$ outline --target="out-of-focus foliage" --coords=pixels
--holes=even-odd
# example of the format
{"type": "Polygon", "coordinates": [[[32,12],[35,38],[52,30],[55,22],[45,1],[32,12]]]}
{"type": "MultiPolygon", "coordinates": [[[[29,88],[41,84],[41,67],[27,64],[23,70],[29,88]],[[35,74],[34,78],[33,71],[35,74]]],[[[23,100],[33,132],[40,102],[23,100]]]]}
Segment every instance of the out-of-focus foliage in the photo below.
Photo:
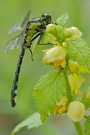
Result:
{"type": "MultiPolygon", "coordinates": [[[[82,32],[83,33],[83,37],[88,43],[89,45],[90,41],[90,32],[89,28],[90,22],[89,12],[90,6],[90,1],[88,0],[74,0],[76,1],[70,0],[48,0],[50,1],[44,0],[17,0],[13,1],[11,0],[5,1],[7,0],[1,0],[0,3],[0,134],[3,135],[9,135],[14,126],[25,118],[27,117],[35,111],[35,104],[33,99],[32,98],[32,94],[33,88],[37,81],[40,76],[45,73],[48,69],[42,66],[42,54],[41,52],[37,53],[34,57],[34,62],[31,61],[30,54],[28,50],[26,52],[24,60],[22,66],[20,76],[18,91],[18,98],[16,107],[13,110],[10,105],[10,97],[11,87],[18,57],[20,49],[4,54],[3,51],[4,44],[10,39],[14,37],[16,35],[10,36],[12,35],[8,36],[8,30],[13,24],[17,23],[21,23],[26,13],[31,9],[31,13],[30,18],[39,17],[44,12],[50,13],[52,15],[53,21],[54,22],[58,16],[59,16],[64,13],[68,12],[70,19],[68,22],[68,26],[75,26],[79,28],[82,32]]],[[[33,130],[27,131],[28,130],[23,130],[21,134],[25,134],[26,135],[30,133],[32,135],[41,134],[46,135],[50,134],[55,135],[65,135],[67,131],[67,135],[74,135],[70,127],[70,132],[69,130],[64,130],[62,128],[66,129],[67,128],[69,129],[69,127],[71,123],[66,123],[65,118],[56,121],[56,119],[52,118],[49,123],[46,124],[37,129],[37,128],[33,130]],[[53,132],[52,130],[53,127],[53,132]]],[[[18,135],[20,135],[19,132],[18,135]]]]}

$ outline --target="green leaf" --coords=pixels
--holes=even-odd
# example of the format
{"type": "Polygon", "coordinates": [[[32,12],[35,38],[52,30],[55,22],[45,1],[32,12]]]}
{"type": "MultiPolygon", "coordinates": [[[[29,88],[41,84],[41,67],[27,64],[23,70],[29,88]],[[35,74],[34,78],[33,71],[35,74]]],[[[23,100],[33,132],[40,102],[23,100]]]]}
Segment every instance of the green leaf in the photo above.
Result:
{"type": "Polygon", "coordinates": [[[49,32],[45,31],[40,42],[40,44],[46,44],[50,43],[50,40],[55,40],[55,37],[51,34],[49,32]]]}
{"type": "Polygon", "coordinates": [[[49,73],[41,77],[37,83],[34,89],[33,96],[34,97],[36,101],[36,105],[38,110],[41,115],[41,119],[43,123],[44,122],[50,114],[54,113],[54,108],[56,104],[56,102],[60,100],[60,98],[65,91],[65,81],[61,73],[60,72],[50,71],[49,73]]]}
{"type": "Polygon", "coordinates": [[[42,123],[40,119],[40,114],[37,112],[35,113],[26,119],[15,127],[11,133],[11,135],[13,135],[24,127],[28,127],[26,128],[30,129],[34,127],[39,127],[37,126],[42,125],[42,123]]]}
{"type": "Polygon", "coordinates": [[[90,115],[85,122],[85,132],[86,134],[84,135],[90,135],[90,115]]]}
{"type": "Polygon", "coordinates": [[[78,62],[81,66],[85,66],[89,71],[90,69],[90,49],[86,42],[82,39],[78,38],[77,39],[69,40],[67,42],[67,53],[70,58],[78,62]]]}
{"type": "Polygon", "coordinates": [[[84,105],[86,110],[88,110],[90,107],[90,100],[87,99],[87,94],[85,93],[83,93],[81,101],[84,105]]]}
{"type": "Polygon", "coordinates": [[[66,13],[57,18],[56,23],[61,26],[62,26],[66,23],[69,18],[69,17],[68,13],[66,13]]]}

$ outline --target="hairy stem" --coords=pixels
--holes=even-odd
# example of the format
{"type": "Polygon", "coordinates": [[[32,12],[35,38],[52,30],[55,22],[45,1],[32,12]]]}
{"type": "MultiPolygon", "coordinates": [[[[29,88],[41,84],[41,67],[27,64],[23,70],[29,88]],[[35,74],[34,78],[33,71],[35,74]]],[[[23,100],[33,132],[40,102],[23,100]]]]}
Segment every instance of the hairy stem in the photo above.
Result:
{"type": "Polygon", "coordinates": [[[72,100],[71,90],[70,86],[67,73],[65,69],[64,68],[63,73],[65,79],[66,85],[66,90],[68,101],[68,105],[72,100]]]}
{"type": "Polygon", "coordinates": [[[84,135],[80,122],[75,122],[74,124],[77,131],[78,135],[84,135]]]}
{"type": "MultiPolygon", "coordinates": [[[[65,79],[66,85],[66,91],[68,100],[68,104],[70,104],[71,101],[72,103],[72,98],[70,85],[69,82],[67,73],[65,69],[64,68],[63,73],[65,79]]],[[[78,135],[84,135],[80,122],[75,122],[74,124],[77,131],[78,135]]]]}

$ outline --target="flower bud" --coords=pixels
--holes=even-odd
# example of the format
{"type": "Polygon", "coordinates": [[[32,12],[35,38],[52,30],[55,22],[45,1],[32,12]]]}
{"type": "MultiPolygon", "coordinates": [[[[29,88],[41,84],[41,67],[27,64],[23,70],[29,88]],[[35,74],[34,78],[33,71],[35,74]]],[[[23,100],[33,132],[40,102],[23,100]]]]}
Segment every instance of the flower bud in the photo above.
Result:
{"type": "Polygon", "coordinates": [[[78,73],[80,68],[80,67],[77,61],[71,61],[73,60],[69,61],[69,67],[71,72],[74,73],[78,73]]]}
{"type": "Polygon", "coordinates": [[[78,28],[76,27],[71,27],[69,28],[72,32],[72,37],[71,35],[72,40],[74,38],[79,38],[83,35],[82,34],[78,28]]]}
{"type": "Polygon", "coordinates": [[[48,26],[47,24],[46,31],[48,32],[54,36],[57,37],[57,25],[53,24],[49,24],[48,26]]]}
{"type": "Polygon", "coordinates": [[[63,42],[62,45],[65,49],[67,47],[67,43],[65,42],[63,42]]]}
{"type": "Polygon", "coordinates": [[[84,117],[85,109],[84,104],[78,101],[74,101],[70,103],[68,107],[68,110],[67,114],[74,122],[78,122],[79,121],[84,117]]]}
{"type": "Polygon", "coordinates": [[[63,31],[64,35],[66,38],[70,38],[72,35],[72,30],[69,28],[64,28],[63,31]]]}

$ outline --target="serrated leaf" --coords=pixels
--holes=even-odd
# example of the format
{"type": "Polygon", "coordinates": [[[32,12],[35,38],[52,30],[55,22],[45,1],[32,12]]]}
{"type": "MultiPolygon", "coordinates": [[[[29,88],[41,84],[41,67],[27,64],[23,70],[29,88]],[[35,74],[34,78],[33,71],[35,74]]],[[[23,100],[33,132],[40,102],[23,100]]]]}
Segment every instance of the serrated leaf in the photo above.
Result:
{"type": "Polygon", "coordinates": [[[34,127],[39,127],[37,126],[42,125],[42,123],[40,119],[40,114],[37,112],[35,113],[26,119],[15,127],[11,133],[11,135],[13,135],[24,127],[28,127],[26,128],[30,129],[34,127]]]}
{"type": "Polygon", "coordinates": [[[90,135],[90,115],[85,122],[85,132],[86,134],[84,135],[90,135]]]}
{"type": "Polygon", "coordinates": [[[81,66],[85,66],[89,71],[90,69],[90,49],[86,42],[82,39],[78,38],[77,39],[69,40],[67,42],[67,53],[69,57],[73,60],[77,61],[81,66]]]}
{"type": "Polygon", "coordinates": [[[38,110],[41,115],[41,120],[44,122],[47,118],[48,116],[54,112],[54,109],[56,102],[60,100],[60,98],[64,92],[65,90],[65,82],[63,77],[61,73],[59,72],[50,71],[49,73],[41,77],[37,83],[34,89],[33,96],[34,97],[36,101],[36,105],[38,110]]]}
{"type": "Polygon", "coordinates": [[[57,18],[56,23],[61,26],[62,26],[66,23],[69,18],[69,17],[68,13],[66,13],[57,18]]]}

